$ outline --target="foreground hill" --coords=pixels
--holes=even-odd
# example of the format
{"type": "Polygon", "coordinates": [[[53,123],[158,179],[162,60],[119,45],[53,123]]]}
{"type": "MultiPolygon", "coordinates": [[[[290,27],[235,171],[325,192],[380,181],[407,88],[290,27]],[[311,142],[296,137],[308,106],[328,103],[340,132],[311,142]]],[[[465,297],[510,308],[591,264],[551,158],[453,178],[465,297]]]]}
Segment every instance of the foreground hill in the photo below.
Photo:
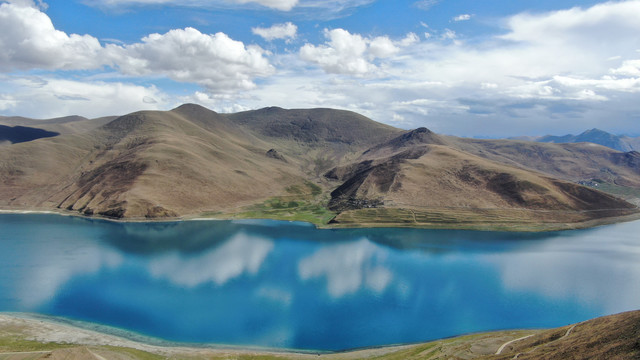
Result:
{"type": "Polygon", "coordinates": [[[353,112],[328,109],[296,109],[269,108],[233,114],[219,114],[197,105],[187,104],[170,111],[143,111],[112,119],[104,118],[91,125],[82,119],[54,120],[55,124],[78,124],[78,131],[68,131],[58,136],[4,146],[0,156],[0,206],[7,209],[56,209],[89,215],[131,219],[143,218],[152,219],[188,216],[257,217],[306,220],[322,225],[331,220],[332,226],[416,226],[540,230],[588,226],[636,214],[638,208],[622,199],[577,183],[596,179],[611,188],[628,190],[631,198],[640,187],[640,153],[620,152],[602,146],[579,144],[548,144],[503,140],[476,140],[437,135],[425,128],[406,131],[378,123],[353,112]]]}
{"type": "Polygon", "coordinates": [[[550,330],[519,330],[476,334],[419,344],[375,348],[329,354],[302,353],[224,348],[155,346],[115,336],[39,319],[12,316],[0,314],[0,359],[24,360],[29,359],[169,359],[227,359],[231,358],[250,359],[368,359],[373,358],[382,360],[403,359],[506,359],[640,359],[640,310],[599,318],[550,330]]]}

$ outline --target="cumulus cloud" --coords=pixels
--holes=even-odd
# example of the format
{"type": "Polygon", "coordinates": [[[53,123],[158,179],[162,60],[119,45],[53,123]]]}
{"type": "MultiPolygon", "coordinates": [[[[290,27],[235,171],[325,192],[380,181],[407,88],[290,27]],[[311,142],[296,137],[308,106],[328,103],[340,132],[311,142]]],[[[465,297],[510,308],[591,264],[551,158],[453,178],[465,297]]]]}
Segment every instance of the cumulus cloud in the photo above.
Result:
{"type": "Polygon", "coordinates": [[[327,73],[346,74],[361,76],[371,73],[378,69],[375,63],[378,59],[388,58],[399,52],[401,47],[408,46],[420,40],[415,34],[411,33],[404,39],[400,41],[393,41],[386,36],[367,38],[359,34],[352,34],[348,31],[343,29],[335,29],[331,30],[325,29],[323,34],[328,41],[322,45],[305,44],[300,50],[300,56],[303,60],[320,65],[327,73]]]}
{"type": "Polygon", "coordinates": [[[28,3],[4,3],[0,4],[0,62],[0,71],[27,70],[34,68],[45,69],[93,69],[101,66],[100,55],[102,48],[97,38],[87,35],[68,34],[55,29],[49,17],[38,9],[28,3]]]}
{"type": "Polygon", "coordinates": [[[111,67],[128,76],[165,76],[177,81],[197,83],[214,92],[226,92],[254,88],[253,78],[272,74],[274,69],[265,56],[265,51],[256,45],[245,46],[242,42],[234,40],[224,33],[204,34],[193,28],[175,29],[163,34],[151,34],[141,39],[141,42],[126,45],[112,44],[102,46],[97,39],[89,35],[67,34],[56,29],[48,16],[37,8],[20,4],[4,3],[0,5],[0,46],[3,50],[0,54],[0,70],[4,71],[37,69],[56,70],[88,70],[106,67],[111,67]]]}
{"type": "Polygon", "coordinates": [[[135,76],[146,76],[163,74],[174,80],[185,82],[194,82],[214,91],[225,91],[241,89],[249,89],[255,87],[252,78],[271,74],[274,70],[264,55],[264,50],[257,46],[245,46],[242,42],[233,40],[227,35],[221,32],[212,35],[204,34],[193,28],[173,29],[165,34],[152,34],[144,38],[138,43],[122,46],[110,44],[105,48],[107,56],[118,70],[124,74],[135,76]]]}
{"type": "MultiPolygon", "coordinates": [[[[452,30],[431,29],[430,33],[438,34],[429,41],[402,48],[384,68],[384,77],[343,82],[314,79],[305,81],[317,84],[318,99],[313,100],[315,106],[339,106],[361,112],[379,121],[391,123],[401,115],[407,127],[426,126],[440,132],[461,135],[477,135],[478,129],[497,135],[513,135],[525,133],[546,133],[552,128],[562,131],[579,131],[583,127],[605,127],[611,131],[638,132],[637,123],[640,115],[633,97],[639,91],[640,65],[637,52],[640,27],[634,16],[640,12],[640,1],[607,2],[588,8],[578,8],[534,14],[518,14],[504,19],[504,34],[484,41],[467,42],[452,30]],[[558,122],[562,119],[573,119],[569,122],[558,122]]],[[[338,66],[339,48],[330,41],[312,48],[307,61],[314,62],[331,74],[358,73],[338,66]]],[[[359,60],[365,64],[359,70],[373,72],[377,63],[369,58],[367,37],[359,36],[359,52],[350,54],[345,64],[359,60]]],[[[304,98],[313,99],[311,86],[304,86],[304,98]]],[[[346,39],[353,34],[342,34],[346,39]]]]}
{"type": "Polygon", "coordinates": [[[625,60],[620,67],[610,70],[611,73],[615,75],[625,76],[632,77],[640,77],[640,59],[633,60],[625,60]]]}
{"type": "Polygon", "coordinates": [[[292,39],[296,37],[297,30],[297,26],[290,22],[282,24],[276,24],[268,28],[256,27],[252,28],[252,32],[268,41],[271,41],[277,39],[292,39]]]}

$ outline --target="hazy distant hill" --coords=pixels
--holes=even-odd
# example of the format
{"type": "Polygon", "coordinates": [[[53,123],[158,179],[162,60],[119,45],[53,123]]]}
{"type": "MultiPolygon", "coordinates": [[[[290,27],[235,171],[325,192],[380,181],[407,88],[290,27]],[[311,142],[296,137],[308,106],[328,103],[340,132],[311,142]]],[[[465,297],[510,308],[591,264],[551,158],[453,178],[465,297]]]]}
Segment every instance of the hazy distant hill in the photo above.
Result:
{"type": "Polygon", "coordinates": [[[54,132],[60,134],[66,134],[86,132],[97,128],[115,119],[118,116],[110,116],[94,119],[89,119],[79,116],[71,116],[49,119],[40,120],[21,117],[8,117],[0,116],[0,125],[12,127],[18,126],[35,128],[50,132],[54,132]]]}
{"type": "Polygon", "coordinates": [[[378,123],[353,112],[329,109],[295,109],[268,108],[233,114],[219,114],[197,105],[187,104],[170,111],[142,111],[107,120],[103,125],[93,128],[81,119],[69,121],[82,129],[54,137],[5,146],[0,154],[0,207],[16,209],[56,209],[117,218],[158,218],[208,214],[220,217],[238,216],[295,219],[323,222],[336,215],[332,222],[337,225],[517,228],[540,229],[573,226],[593,220],[637,213],[635,206],[616,197],[575,183],[596,179],[603,184],[635,191],[640,188],[640,153],[620,152],[602,146],[582,144],[548,144],[503,140],[476,140],[437,135],[425,128],[406,131],[378,123]]]}
{"type": "Polygon", "coordinates": [[[613,149],[625,152],[634,150],[639,151],[640,149],[640,137],[636,138],[625,136],[614,135],[599,129],[595,129],[588,130],[578,135],[574,135],[554,136],[550,135],[539,137],[522,137],[518,139],[550,143],[568,143],[589,142],[609,147],[613,149]]]}

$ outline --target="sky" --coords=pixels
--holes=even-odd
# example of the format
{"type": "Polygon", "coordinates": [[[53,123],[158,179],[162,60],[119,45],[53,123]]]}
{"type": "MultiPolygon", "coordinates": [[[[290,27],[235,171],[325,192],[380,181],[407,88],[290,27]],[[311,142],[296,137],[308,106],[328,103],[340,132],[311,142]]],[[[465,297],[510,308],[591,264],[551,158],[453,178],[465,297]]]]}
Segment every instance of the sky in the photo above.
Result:
{"type": "Polygon", "coordinates": [[[423,126],[442,134],[475,137],[494,137],[578,133],[595,127],[618,134],[640,135],[640,0],[617,1],[529,0],[93,0],[0,0],[0,115],[47,119],[75,114],[91,118],[143,110],[168,110],[185,103],[197,103],[223,114],[266,107],[301,108],[328,107],[355,111],[383,123],[407,129],[423,126]]]}

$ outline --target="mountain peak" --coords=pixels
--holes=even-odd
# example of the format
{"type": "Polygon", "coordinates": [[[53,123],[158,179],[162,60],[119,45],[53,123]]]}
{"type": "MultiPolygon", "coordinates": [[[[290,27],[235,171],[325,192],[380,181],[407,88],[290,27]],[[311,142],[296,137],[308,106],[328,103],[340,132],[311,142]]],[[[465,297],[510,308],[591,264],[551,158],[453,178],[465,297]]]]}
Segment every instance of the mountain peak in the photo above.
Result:
{"type": "Polygon", "coordinates": [[[537,140],[541,142],[556,143],[566,143],[589,142],[605,146],[623,152],[633,150],[633,146],[627,142],[621,137],[597,128],[593,128],[585,131],[578,135],[552,136],[551,135],[545,136],[537,140]]]}
{"type": "Polygon", "coordinates": [[[584,131],[581,135],[588,134],[604,134],[611,135],[611,134],[603,130],[596,128],[592,128],[592,129],[584,131]]]}
{"type": "Polygon", "coordinates": [[[190,103],[185,103],[171,110],[171,112],[175,112],[177,113],[190,115],[195,114],[201,114],[205,113],[208,114],[214,113],[212,114],[217,114],[216,112],[198,104],[190,103]]]}
{"type": "Polygon", "coordinates": [[[394,148],[398,149],[397,148],[415,145],[426,144],[443,144],[442,139],[436,134],[431,131],[425,127],[420,127],[409,131],[389,141],[388,144],[394,148]]]}

